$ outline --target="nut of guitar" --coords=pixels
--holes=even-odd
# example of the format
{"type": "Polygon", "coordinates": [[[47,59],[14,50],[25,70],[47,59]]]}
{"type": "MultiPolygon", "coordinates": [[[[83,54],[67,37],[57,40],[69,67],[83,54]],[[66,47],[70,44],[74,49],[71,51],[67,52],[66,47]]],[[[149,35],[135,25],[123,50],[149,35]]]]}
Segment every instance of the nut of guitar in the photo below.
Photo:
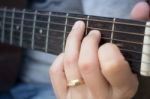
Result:
{"type": "Polygon", "coordinates": [[[150,76],[150,22],[147,22],[145,30],[144,38],[143,43],[142,60],[141,58],[141,70],[140,71],[141,75],[146,76],[150,76]]]}

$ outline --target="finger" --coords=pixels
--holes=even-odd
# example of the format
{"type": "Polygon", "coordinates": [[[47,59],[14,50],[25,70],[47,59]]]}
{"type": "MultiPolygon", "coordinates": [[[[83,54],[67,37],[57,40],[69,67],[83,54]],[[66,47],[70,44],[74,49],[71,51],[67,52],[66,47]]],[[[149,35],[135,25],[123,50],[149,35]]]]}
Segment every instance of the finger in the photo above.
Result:
{"type": "Polygon", "coordinates": [[[58,99],[67,99],[65,98],[67,91],[67,89],[66,85],[67,87],[67,82],[66,77],[64,71],[63,59],[64,55],[62,54],[60,54],[56,59],[50,68],[49,72],[51,81],[56,95],[58,99]]]}
{"type": "Polygon", "coordinates": [[[141,20],[145,20],[149,19],[149,15],[150,9],[149,5],[145,2],[140,2],[136,4],[132,10],[130,16],[131,19],[141,20]]]}
{"type": "Polygon", "coordinates": [[[104,96],[109,96],[107,95],[108,93],[108,86],[106,81],[101,73],[100,69],[100,65],[98,57],[98,47],[100,39],[100,32],[95,30],[94,30],[90,32],[83,40],[81,47],[80,55],[79,60],[79,66],[80,72],[85,82],[85,83],[90,90],[95,96],[99,96],[103,97],[104,96]]]}
{"type": "Polygon", "coordinates": [[[83,37],[85,26],[83,22],[81,21],[77,21],[73,27],[69,35],[68,36],[65,49],[65,59],[64,57],[65,71],[68,82],[69,80],[73,80],[76,79],[81,78],[81,76],[78,69],[78,61],[79,53],[80,49],[81,41],[83,37]]]}
{"type": "Polygon", "coordinates": [[[106,44],[100,47],[99,52],[99,57],[101,65],[102,72],[107,80],[108,80],[112,87],[112,88],[121,90],[124,91],[122,90],[130,91],[127,89],[132,89],[131,92],[137,92],[134,90],[137,90],[138,81],[136,76],[132,73],[127,61],[125,60],[117,46],[113,45],[115,44],[108,44],[110,43],[106,44]]]}

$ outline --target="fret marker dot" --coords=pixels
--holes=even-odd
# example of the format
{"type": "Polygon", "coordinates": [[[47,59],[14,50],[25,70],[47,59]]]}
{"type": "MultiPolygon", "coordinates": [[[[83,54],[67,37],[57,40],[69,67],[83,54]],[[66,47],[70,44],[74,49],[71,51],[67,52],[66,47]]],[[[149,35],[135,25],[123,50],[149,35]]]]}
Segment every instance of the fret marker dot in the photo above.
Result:
{"type": "Polygon", "coordinates": [[[19,30],[20,28],[20,26],[18,24],[16,27],[16,30],[19,30]]]}
{"type": "Polygon", "coordinates": [[[40,28],[39,33],[42,34],[43,32],[42,28],[41,30],[40,28]]]}

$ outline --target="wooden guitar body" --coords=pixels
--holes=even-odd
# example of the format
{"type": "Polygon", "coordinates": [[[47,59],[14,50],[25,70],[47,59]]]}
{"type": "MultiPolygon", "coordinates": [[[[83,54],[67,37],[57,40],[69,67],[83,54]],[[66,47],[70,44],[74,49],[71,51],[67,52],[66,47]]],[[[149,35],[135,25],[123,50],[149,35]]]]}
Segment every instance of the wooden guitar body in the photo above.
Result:
{"type": "MultiPolygon", "coordinates": [[[[2,44],[0,44],[0,93],[1,91],[5,91],[7,90],[14,85],[17,79],[17,75],[19,70],[19,65],[21,57],[21,49],[19,48],[13,47],[8,45],[2,44]]],[[[11,8],[15,7],[16,8],[24,8],[26,5],[26,1],[28,0],[0,0],[0,6],[6,6],[11,8]]]]}

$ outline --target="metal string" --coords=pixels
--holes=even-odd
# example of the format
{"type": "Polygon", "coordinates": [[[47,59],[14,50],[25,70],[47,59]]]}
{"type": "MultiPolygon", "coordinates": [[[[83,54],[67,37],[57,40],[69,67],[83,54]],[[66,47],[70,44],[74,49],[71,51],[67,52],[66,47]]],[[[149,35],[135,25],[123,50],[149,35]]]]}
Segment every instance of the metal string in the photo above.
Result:
{"type": "MultiPolygon", "coordinates": [[[[131,43],[139,45],[145,45],[150,46],[150,43],[136,42],[127,40],[113,39],[113,40],[122,42],[127,43],[131,43]]],[[[100,29],[89,27],[86,28],[91,29],[95,29],[101,31],[109,31],[105,29],[100,29]]],[[[36,29],[41,29],[47,31],[47,28],[39,27],[40,26],[35,26],[36,29]]],[[[66,26],[63,24],[59,23],[51,22],[51,24],[58,25],[66,26]]],[[[29,26],[25,25],[22,27],[33,28],[33,26],[29,26]]],[[[5,22],[5,24],[10,25],[11,25],[10,22],[5,22]]],[[[124,31],[112,31],[115,32],[121,33],[124,31]]],[[[65,31],[57,30],[60,32],[64,32],[65,31]]],[[[13,24],[17,26],[21,24],[13,24]]],[[[74,25],[66,25],[71,27],[74,25]]],[[[135,34],[131,34],[129,35],[133,35],[135,34]]],[[[104,34],[103,32],[102,34],[104,34]]],[[[110,29],[110,31],[111,31],[111,30],[110,29]]],[[[68,32],[68,34],[69,34],[69,33],[68,32]]],[[[141,35],[140,34],[140,36],[141,36],[141,35]]]]}
{"type": "MultiPolygon", "coordinates": [[[[150,27],[149,25],[144,25],[132,23],[120,22],[113,22],[116,24],[129,25],[135,26],[146,27],[150,27]]],[[[26,10],[24,13],[26,14],[30,14],[34,15],[34,12],[37,11],[37,15],[49,16],[48,15],[48,14],[46,11],[44,14],[44,11],[40,11],[42,12],[35,10],[30,12],[26,10]]],[[[114,20],[110,21],[95,19],[91,19],[89,18],[88,20],[90,21],[103,22],[112,23],[113,21],[114,20]]],[[[87,20],[87,18],[82,18],[71,16],[67,16],[67,18],[75,19],[79,20],[83,20],[87,21],[87,20]]],[[[66,18],[66,16],[64,15],[55,15],[51,14],[50,16],[59,17],[66,18]]],[[[14,12],[22,14],[22,10],[19,10],[19,9],[14,12]]],[[[6,9],[6,12],[12,12],[12,10],[10,9],[6,9]]],[[[3,11],[5,9],[0,8],[0,11],[3,11]]],[[[145,22],[143,21],[136,21],[139,22],[145,22]]],[[[78,15],[77,13],[76,15],[78,15]]]]}
{"type": "MultiPolygon", "coordinates": [[[[137,33],[133,32],[121,31],[115,31],[107,29],[103,29],[92,27],[86,27],[90,29],[103,30],[110,32],[115,32],[119,33],[130,34],[140,36],[150,36],[149,34],[137,33]]],[[[65,24],[56,22],[51,21],[53,22],[50,22],[50,24],[53,24],[65,26],[65,24]]],[[[48,24],[48,22],[47,21],[37,20],[35,21],[38,22],[48,24]]],[[[31,19],[25,19],[22,21],[35,22],[31,19]]],[[[8,18],[12,19],[12,17],[5,16],[7,17],[4,18],[8,18]]],[[[13,19],[21,20],[21,18],[15,18],[13,19]]],[[[67,25],[67,26],[71,26],[71,27],[74,25],[68,24],[67,25]]],[[[3,17],[1,16],[0,16],[1,19],[3,17]]],[[[52,15],[51,14],[51,16],[52,16],[52,15]]],[[[89,20],[90,20],[90,19],[89,18],[89,20]]],[[[114,23],[115,23],[115,22],[114,21],[114,23]]],[[[118,23],[118,22],[117,21],[117,23],[118,23]]],[[[149,27],[150,27],[150,26],[149,25],[149,27]]]]}
{"type": "MultiPolygon", "coordinates": [[[[142,54],[146,55],[150,57],[150,54],[142,52],[140,52],[132,50],[120,48],[122,50],[129,52],[133,52],[138,54],[142,54]]],[[[58,39],[58,40],[62,40],[60,37],[52,36],[53,35],[49,36],[49,38],[58,39]]],[[[23,31],[24,34],[29,34],[27,35],[32,36],[31,32],[32,34],[32,32],[27,31],[23,31]]],[[[64,32],[64,31],[52,29],[49,29],[49,31],[60,32],[64,32]]],[[[110,40],[110,38],[102,37],[100,38],[110,40]]],[[[46,35],[41,34],[40,36],[46,38],[46,35]]],[[[5,30],[11,30],[9,28],[5,28],[5,30]]],[[[36,36],[40,35],[36,33],[35,33],[36,36]]],[[[15,30],[14,30],[13,32],[19,32],[15,30]]],[[[12,36],[18,38],[16,37],[20,38],[19,37],[14,35],[15,36],[12,36]]],[[[32,39],[27,39],[26,37],[26,40],[30,40],[32,39]]],[[[68,34],[69,34],[69,32],[65,32],[68,34]]],[[[122,42],[123,42],[123,41],[122,40],[122,42]]]]}

